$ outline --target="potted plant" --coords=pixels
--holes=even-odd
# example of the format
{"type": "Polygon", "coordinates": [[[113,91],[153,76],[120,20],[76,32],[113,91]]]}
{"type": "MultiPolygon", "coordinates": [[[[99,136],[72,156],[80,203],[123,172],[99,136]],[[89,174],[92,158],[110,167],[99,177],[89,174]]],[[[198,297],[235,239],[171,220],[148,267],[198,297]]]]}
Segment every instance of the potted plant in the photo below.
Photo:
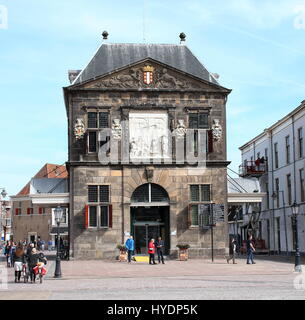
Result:
{"type": "Polygon", "coordinates": [[[187,261],[188,259],[188,250],[190,247],[190,245],[188,244],[182,243],[184,244],[177,244],[177,246],[179,249],[179,257],[180,261],[187,261]]]}
{"type": "Polygon", "coordinates": [[[120,263],[122,261],[127,261],[127,250],[125,246],[126,245],[119,244],[115,247],[120,250],[119,259],[120,263]]]}

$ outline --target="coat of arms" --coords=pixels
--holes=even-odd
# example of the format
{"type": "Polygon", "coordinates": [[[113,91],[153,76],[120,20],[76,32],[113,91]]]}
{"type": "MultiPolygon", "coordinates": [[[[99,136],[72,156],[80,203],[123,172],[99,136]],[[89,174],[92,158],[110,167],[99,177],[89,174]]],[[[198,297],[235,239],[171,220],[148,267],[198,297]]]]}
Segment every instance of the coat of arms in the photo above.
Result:
{"type": "Polygon", "coordinates": [[[143,82],[148,85],[152,83],[153,81],[153,76],[154,68],[151,66],[148,65],[143,68],[143,82]]]}
{"type": "Polygon", "coordinates": [[[74,127],[74,134],[77,140],[82,139],[85,133],[85,127],[82,119],[78,118],[79,119],[76,119],[74,127]]]}

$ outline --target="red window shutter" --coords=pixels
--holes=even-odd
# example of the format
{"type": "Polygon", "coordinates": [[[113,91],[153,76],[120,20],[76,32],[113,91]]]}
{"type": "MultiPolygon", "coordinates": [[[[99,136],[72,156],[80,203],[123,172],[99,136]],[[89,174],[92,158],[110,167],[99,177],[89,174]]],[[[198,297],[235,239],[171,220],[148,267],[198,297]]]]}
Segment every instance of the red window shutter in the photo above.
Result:
{"type": "Polygon", "coordinates": [[[84,226],[85,224],[85,229],[89,228],[88,227],[89,221],[89,206],[87,205],[85,205],[85,221],[84,226]]]}
{"type": "Polygon", "coordinates": [[[27,208],[27,214],[31,214],[31,208],[27,208]]]}
{"type": "Polygon", "coordinates": [[[212,153],[213,151],[213,135],[212,130],[208,130],[208,153],[212,153]]]}
{"type": "Polygon", "coordinates": [[[42,214],[43,212],[43,208],[39,207],[39,214],[42,214]]]}
{"type": "Polygon", "coordinates": [[[19,213],[19,211],[17,207],[15,210],[15,214],[18,215],[19,213]]]}
{"type": "Polygon", "coordinates": [[[112,228],[113,224],[112,211],[112,206],[110,203],[109,208],[109,218],[108,227],[111,228],[112,228]]]}

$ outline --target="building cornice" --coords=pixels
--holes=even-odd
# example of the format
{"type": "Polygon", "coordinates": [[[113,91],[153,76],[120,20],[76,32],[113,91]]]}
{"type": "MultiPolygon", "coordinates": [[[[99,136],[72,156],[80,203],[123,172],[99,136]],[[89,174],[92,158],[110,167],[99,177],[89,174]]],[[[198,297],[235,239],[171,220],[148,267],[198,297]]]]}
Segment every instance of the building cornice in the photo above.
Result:
{"type": "Polygon", "coordinates": [[[239,146],[239,150],[243,150],[265,135],[267,134],[271,134],[274,129],[275,129],[284,123],[296,114],[302,110],[305,109],[305,100],[304,100],[299,107],[296,108],[284,117],[269,127],[264,130],[263,132],[256,136],[246,143],[240,147],[239,146]]]}

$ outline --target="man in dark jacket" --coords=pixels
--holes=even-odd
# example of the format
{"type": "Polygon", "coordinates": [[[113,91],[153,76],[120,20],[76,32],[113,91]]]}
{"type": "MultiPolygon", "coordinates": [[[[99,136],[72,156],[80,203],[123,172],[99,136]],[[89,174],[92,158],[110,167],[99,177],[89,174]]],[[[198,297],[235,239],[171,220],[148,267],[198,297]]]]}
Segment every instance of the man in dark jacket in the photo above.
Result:
{"type": "Polygon", "coordinates": [[[164,256],[163,258],[164,252],[164,242],[161,237],[158,237],[157,241],[155,243],[156,248],[157,248],[158,261],[160,264],[162,260],[162,264],[164,264],[164,256]]]}

